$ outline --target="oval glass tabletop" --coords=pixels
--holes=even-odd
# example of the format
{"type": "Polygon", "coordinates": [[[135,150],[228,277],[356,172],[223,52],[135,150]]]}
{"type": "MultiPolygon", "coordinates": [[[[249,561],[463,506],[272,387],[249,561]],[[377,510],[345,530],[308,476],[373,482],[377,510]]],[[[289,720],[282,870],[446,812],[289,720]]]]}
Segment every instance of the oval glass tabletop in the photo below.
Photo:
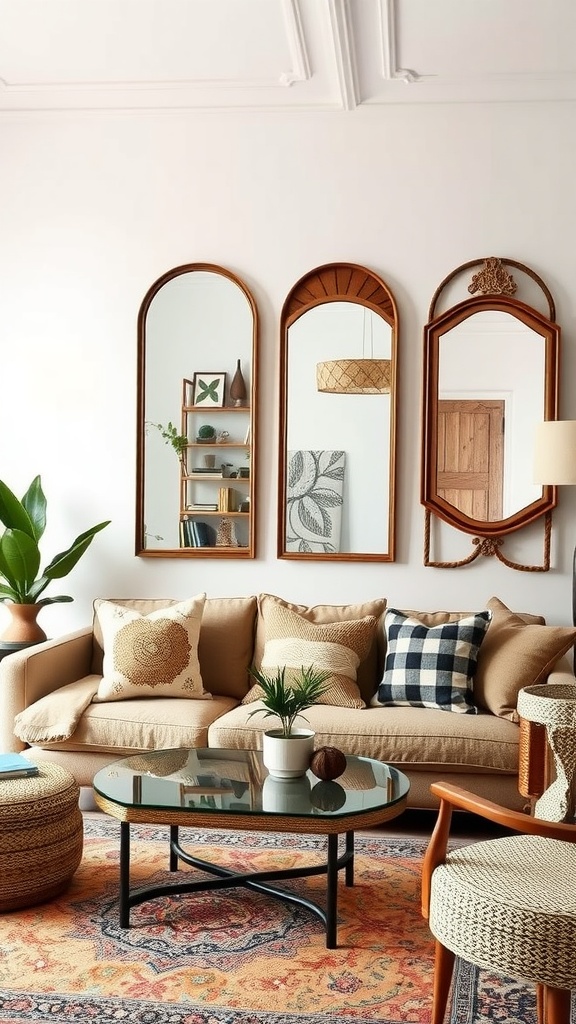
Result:
{"type": "Polygon", "coordinates": [[[370,811],[392,806],[406,800],[410,786],[407,777],[397,769],[377,760],[348,755],[346,771],[334,781],[321,781],[310,771],[300,779],[278,780],[268,775],[260,751],[207,748],[162,750],[140,753],[111,763],[96,774],[92,783],[96,793],[122,806],[156,810],[169,809],[182,811],[252,815],[272,814],[308,817],[334,817],[366,814],[370,811]]]}

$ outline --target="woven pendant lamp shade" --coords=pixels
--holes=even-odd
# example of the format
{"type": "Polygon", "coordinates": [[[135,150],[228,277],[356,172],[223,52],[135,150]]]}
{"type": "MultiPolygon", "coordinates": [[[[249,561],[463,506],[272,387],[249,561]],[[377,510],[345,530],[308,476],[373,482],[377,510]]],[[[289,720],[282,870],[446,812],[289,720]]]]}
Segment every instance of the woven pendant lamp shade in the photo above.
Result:
{"type": "Polygon", "coordinates": [[[390,394],[391,365],[390,360],[367,358],[357,359],[340,359],[321,362],[317,364],[316,372],[317,380],[317,390],[321,392],[341,394],[390,394]]]}

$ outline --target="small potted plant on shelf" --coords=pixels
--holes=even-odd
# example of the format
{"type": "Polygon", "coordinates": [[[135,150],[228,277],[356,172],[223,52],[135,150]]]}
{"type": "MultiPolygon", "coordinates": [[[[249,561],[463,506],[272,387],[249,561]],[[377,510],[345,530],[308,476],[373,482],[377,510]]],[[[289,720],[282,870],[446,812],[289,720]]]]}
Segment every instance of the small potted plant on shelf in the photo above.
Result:
{"type": "Polygon", "coordinates": [[[324,685],[330,674],[316,669],[311,665],[306,668],[302,667],[299,675],[291,682],[286,682],[286,666],[279,667],[274,674],[268,674],[252,666],[250,672],[262,690],[261,700],[264,706],[251,712],[249,717],[259,714],[280,719],[280,728],[267,730],[263,737],[263,761],[271,776],[283,779],[298,778],[305,774],[309,766],[314,744],[314,731],[309,729],[295,728],[295,721],[325,693],[328,686],[324,685]]]}
{"type": "Polygon", "coordinates": [[[46,524],[46,499],[42,489],[40,476],[36,476],[20,501],[4,482],[0,480],[0,522],[6,527],[0,538],[0,578],[6,582],[0,585],[0,602],[9,602],[7,606],[11,613],[12,622],[0,638],[3,644],[17,649],[46,640],[46,634],[35,620],[42,606],[54,603],[73,601],[72,597],[63,595],[48,597],[40,596],[52,581],[67,576],[87,549],[96,533],[105,528],[110,521],[101,522],[79,535],[68,549],[56,555],[40,573],[41,556],[39,546],[46,524]]]}
{"type": "Polygon", "coordinates": [[[212,444],[216,442],[216,435],[217,437],[216,429],[211,425],[205,424],[200,426],[197,433],[197,441],[203,444],[212,444]]]}

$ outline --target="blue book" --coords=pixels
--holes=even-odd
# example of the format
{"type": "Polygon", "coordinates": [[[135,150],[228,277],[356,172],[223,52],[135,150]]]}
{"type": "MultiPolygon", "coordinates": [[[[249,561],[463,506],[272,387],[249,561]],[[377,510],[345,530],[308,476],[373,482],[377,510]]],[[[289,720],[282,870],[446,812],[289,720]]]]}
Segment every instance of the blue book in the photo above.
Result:
{"type": "Polygon", "coordinates": [[[38,767],[22,755],[17,753],[5,753],[0,755],[0,778],[13,778],[37,775],[39,771],[38,767]]]}

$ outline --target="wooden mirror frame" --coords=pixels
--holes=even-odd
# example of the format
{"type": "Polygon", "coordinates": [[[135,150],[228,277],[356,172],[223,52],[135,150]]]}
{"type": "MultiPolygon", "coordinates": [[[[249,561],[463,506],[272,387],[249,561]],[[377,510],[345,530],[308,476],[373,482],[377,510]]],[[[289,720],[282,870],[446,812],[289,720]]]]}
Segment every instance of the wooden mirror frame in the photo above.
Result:
{"type": "Polygon", "coordinates": [[[300,278],[290,291],[283,305],[280,328],[281,334],[280,358],[278,515],[277,556],[282,559],[329,561],[374,561],[393,562],[395,558],[395,503],[396,455],[398,314],[396,303],[391,291],[382,278],[365,267],[352,263],[331,263],[315,268],[300,278]],[[375,552],[303,552],[287,551],[285,541],[287,525],[286,505],[287,497],[288,386],[288,360],[289,328],[304,314],[315,307],[334,302],[355,303],[375,312],[390,326],[390,443],[388,477],[389,510],[387,551],[383,553],[375,552]]]}
{"type": "MultiPolygon", "coordinates": [[[[166,272],[151,285],[143,300],[138,314],[137,329],[137,433],[135,554],[142,557],[161,558],[235,558],[252,559],[256,557],[256,492],[257,470],[257,399],[259,319],[255,299],[243,281],[231,271],[221,266],[209,263],[192,263],[176,267],[166,272]],[[146,546],[145,525],[146,425],[146,322],[151,303],[162,287],[178,276],[195,272],[210,273],[222,277],[237,286],[244,295],[252,317],[252,332],[250,350],[250,381],[245,405],[238,409],[230,405],[210,410],[212,415],[245,413],[243,424],[247,421],[246,441],[232,444],[232,449],[247,449],[250,454],[249,478],[242,491],[249,499],[249,510],[247,522],[248,544],[241,547],[177,547],[158,548],[146,546]]],[[[191,386],[191,381],[186,379],[190,374],[182,375],[181,416],[179,430],[184,434],[188,415],[193,415],[200,407],[188,406],[186,395],[191,386]]],[[[229,357],[227,388],[228,395],[236,361],[229,357]]],[[[202,370],[200,363],[207,361],[204,355],[191,352],[191,358],[202,370]]],[[[222,369],[219,357],[216,352],[217,370],[222,369]]],[[[221,451],[227,449],[227,444],[217,445],[221,451]]],[[[183,511],[181,497],[180,504],[180,519],[183,511]]],[[[179,487],[183,487],[182,474],[179,487]]]]}
{"type": "Polygon", "coordinates": [[[544,420],[558,419],[559,359],[560,327],[555,321],[555,308],[551,294],[541,278],[527,266],[511,259],[489,257],[470,261],[458,267],[441,282],[433,297],[424,334],[423,406],[421,500],[426,510],[425,552],[424,565],[448,569],[468,564],[480,555],[496,555],[506,566],[525,571],[547,571],[549,567],[551,512],[557,502],[557,487],[550,485],[543,485],[541,497],[504,519],[492,521],[473,519],[438,495],[437,481],[438,453],[438,415],[439,347],[441,336],[476,313],[484,311],[500,311],[510,314],[543,337],[545,349],[545,367],[543,385],[544,420]],[[528,566],[509,561],[500,550],[503,537],[528,525],[545,515],[544,563],[540,566],[528,566]],[[467,557],[454,563],[430,560],[430,518],[432,514],[459,531],[474,535],[475,550],[467,557]],[[532,279],[543,292],[548,309],[548,318],[531,306],[513,297],[518,285],[506,267],[513,267],[532,279]],[[468,290],[473,296],[437,314],[436,308],[442,295],[455,278],[476,266],[483,268],[473,276],[468,290]]]}

